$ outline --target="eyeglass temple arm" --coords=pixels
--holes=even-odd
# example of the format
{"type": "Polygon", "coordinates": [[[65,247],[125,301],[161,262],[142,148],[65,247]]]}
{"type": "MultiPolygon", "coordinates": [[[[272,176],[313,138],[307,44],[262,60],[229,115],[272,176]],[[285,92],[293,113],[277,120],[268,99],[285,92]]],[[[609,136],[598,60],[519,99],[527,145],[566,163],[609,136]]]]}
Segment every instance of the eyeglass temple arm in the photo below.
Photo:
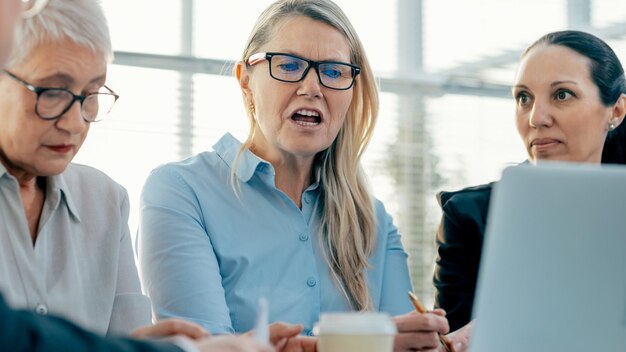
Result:
{"type": "Polygon", "coordinates": [[[254,65],[261,61],[265,60],[267,57],[267,53],[263,53],[265,52],[261,53],[258,53],[250,56],[247,62],[250,65],[254,65]]]}

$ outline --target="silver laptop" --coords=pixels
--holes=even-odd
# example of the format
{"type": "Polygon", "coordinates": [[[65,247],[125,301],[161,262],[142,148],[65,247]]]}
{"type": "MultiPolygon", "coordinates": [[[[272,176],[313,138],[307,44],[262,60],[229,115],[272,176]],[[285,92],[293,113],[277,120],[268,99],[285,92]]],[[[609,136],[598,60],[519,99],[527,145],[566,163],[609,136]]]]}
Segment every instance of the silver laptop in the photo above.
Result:
{"type": "Polygon", "coordinates": [[[471,352],[585,351],[626,352],[626,167],[583,166],[568,164],[543,164],[536,167],[528,165],[507,168],[493,193],[474,310],[475,325],[470,348],[471,352]]]}

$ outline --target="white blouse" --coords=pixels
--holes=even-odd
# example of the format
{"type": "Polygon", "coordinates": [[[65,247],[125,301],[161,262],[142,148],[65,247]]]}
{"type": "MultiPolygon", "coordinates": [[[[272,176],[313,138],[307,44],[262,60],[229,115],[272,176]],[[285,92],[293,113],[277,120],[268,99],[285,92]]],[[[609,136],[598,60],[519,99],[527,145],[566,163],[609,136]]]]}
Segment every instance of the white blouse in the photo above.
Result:
{"type": "Polygon", "coordinates": [[[127,334],[135,328],[151,323],[150,302],[142,293],[133,254],[128,226],[129,203],[125,189],[101,172],[90,167],[71,163],[61,175],[47,177],[46,196],[41,215],[36,243],[33,245],[19,192],[19,183],[0,163],[0,290],[9,304],[15,308],[31,309],[40,314],[50,313],[62,316],[88,329],[101,334],[127,334]]]}

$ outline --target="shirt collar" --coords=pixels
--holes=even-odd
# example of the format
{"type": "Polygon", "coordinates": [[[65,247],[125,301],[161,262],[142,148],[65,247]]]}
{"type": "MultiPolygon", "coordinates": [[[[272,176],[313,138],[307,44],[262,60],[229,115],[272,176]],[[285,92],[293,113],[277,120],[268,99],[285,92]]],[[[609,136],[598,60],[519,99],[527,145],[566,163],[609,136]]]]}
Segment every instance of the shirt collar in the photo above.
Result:
{"type": "MultiPolygon", "coordinates": [[[[242,182],[248,182],[256,172],[274,173],[272,165],[254,154],[248,150],[245,150],[241,155],[237,166],[236,175],[242,182]]],[[[234,162],[241,147],[242,143],[235,138],[230,133],[226,133],[213,147],[218,156],[224,160],[228,166],[232,169],[234,162]]]]}
{"type": "MultiPolygon", "coordinates": [[[[248,182],[256,172],[259,172],[273,175],[275,172],[273,166],[268,162],[257,156],[249,150],[245,150],[241,155],[237,168],[236,175],[242,182],[248,182]]],[[[213,147],[218,156],[224,160],[231,169],[232,168],[236,157],[242,144],[234,137],[230,133],[226,133],[213,147]]],[[[321,172],[321,168],[315,166],[314,173],[315,177],[314,182],[306,190],[316,190],[320,184],[321,172]]]]}
{"type": "Polygon", "coordinates": [[[0,161],[0,179],[6,176],[11,176],[8,172],[5,166],[0,161]]]}
{"type": "MultiPolygon", "coordinates": [[[[63,199],[73,217],[79,222],[81,221],[78,210],[72,197],[71,192],[62,173],[58,175],[46,177],[46,201],[53,209],[57,209],[63,199]]],[[[0,162],[0,178],[7,176],[13,178],[17,182],[13,176],[9,174],[5,166],[0,162]]]]}
{"type": "MultiPolygon", "coordinates": [[[[54,210],[60,205],[61,201],[64,201],[71,215],[79,222],[81,221],[78,209],[74,202],[70,188],[67,184],[63,172],[62,174],[47,177],[47,197],[50,197],[51,204],[54,210]]],[[[82,192],[80,191],[88,192],[88,190],[74,190],[77,192],[82,192]]],[[[67,166],[71,168],[71,165],[67,166]]]]}

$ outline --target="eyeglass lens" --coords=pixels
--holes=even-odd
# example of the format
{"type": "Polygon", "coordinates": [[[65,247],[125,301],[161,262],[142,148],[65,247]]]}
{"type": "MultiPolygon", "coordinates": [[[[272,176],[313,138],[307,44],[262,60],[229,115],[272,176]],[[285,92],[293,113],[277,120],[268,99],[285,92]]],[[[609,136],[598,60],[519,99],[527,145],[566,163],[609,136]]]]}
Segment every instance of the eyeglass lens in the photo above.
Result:
{"type": "MultiPolygon", "coordinates": [[[[274,78],[289,82],[296,82],[302,79],[309,66],[309,62],[292,56],[276,54],[271,57],[271,73],[274,78]]],[[[354,79],[354,70],[351,66],[339,63],[320,63],[317,68],[318,75],[322,84],[330,88],[341,89],[349,88],[352,84],[354,79]]]]}
{"type": "MultiPolygon", "coordinates": [[[[74,101],[74,96],[67,91],[60,89],[50,89],[41,93],[37,101],[37,112],[42,118],[49,119],[55,118],[61,115],[67,110],[74,101]]],[[[98,93],[87,96],[82,103],[81,112],[84,119],[90,121],[98,121],[108,114],[115,102],[115,96],[108,93],[98,93]]]]}

